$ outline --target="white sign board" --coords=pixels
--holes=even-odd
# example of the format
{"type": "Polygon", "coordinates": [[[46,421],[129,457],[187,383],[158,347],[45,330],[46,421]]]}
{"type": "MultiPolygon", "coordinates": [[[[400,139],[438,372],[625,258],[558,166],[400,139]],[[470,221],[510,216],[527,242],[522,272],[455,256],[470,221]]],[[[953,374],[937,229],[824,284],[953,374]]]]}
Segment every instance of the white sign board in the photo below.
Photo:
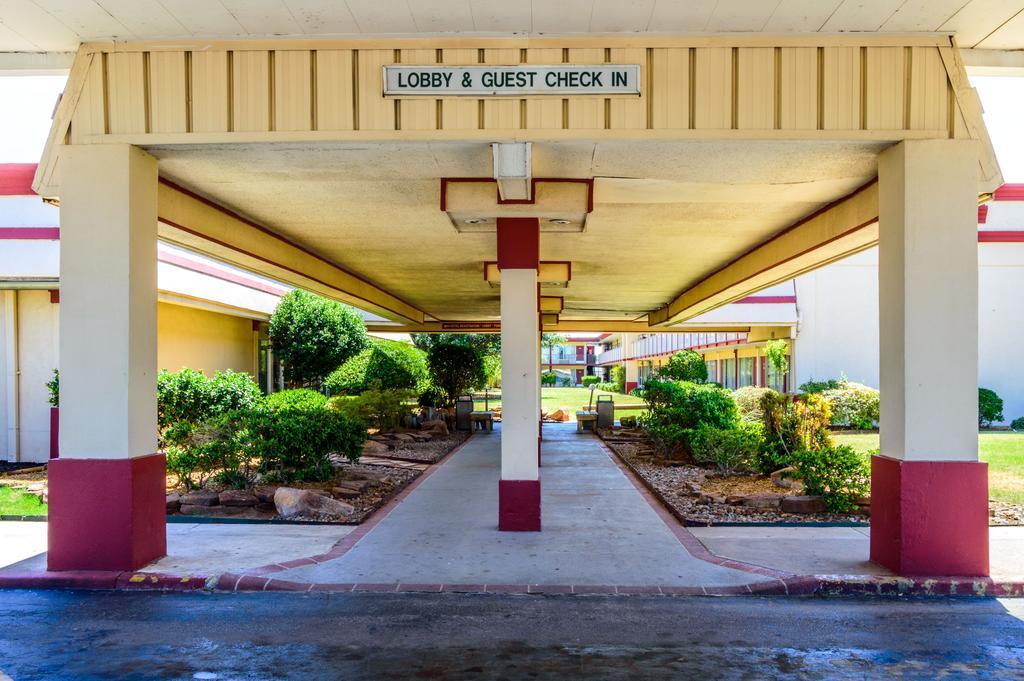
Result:
{"type": "Polygon", "coordinates": [[[615,64],[579,65],[522,65],[508,66],[384,65],[384,96],[413,97],[504,96],[513,97],[547,95],[640,95],[640,66],[615,64]]]}

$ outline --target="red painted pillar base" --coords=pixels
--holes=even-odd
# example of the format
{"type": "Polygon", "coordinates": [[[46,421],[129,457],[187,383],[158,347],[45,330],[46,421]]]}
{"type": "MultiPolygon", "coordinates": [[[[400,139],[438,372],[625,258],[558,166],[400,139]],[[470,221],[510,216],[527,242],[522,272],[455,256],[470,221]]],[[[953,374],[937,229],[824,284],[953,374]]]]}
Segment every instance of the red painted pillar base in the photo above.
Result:
{"type": "Polygon", "coordinates": [[[625,384],[625,391],[627,395],[634,389],[638,387],[638,382],[627,381],[625,384]]]}
{"type": "Polygon", "coordinates": [[[503,531],[541,531],[541,493],[540,480],[499,480],[499,517],[498,530],[503,531]]]}
{"type": "Polygon", "coordinates": [[[48,468],[49,507],[48,538],[48,569],[54,571],[77,570],[136,570],[166,554],[165,456],[159,453],[128,459],[78,459],[64,458],[51,461],[48,468]]]}
{"type": "Polygon", "coordinates": [[[873,456],[871,468],[871,514],[870,559],[902,576],[989,576],[989,569],[987,463],[971,461],[903,461],[882,456],[873,456]]]}
{"type": "Polygon", "coordinates": [[[55,459],[59,457],[59,408],[51,406],[49,424],[50,429],[49,456],[50,459],[55,459]]]}

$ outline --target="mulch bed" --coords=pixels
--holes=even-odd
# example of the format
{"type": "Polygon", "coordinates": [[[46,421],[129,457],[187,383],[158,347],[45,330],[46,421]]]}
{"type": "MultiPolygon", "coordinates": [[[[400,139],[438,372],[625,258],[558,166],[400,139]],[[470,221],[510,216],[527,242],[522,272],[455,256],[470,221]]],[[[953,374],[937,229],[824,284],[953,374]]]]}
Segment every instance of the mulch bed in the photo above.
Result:
{"type": "MultiPolygon", "coordinates": [[[[793,496],[803,493],[799,488],[788,490],[777,485],[766,475],[720,475],[714,470],[687,463],[666,462],[656,457],[650,444],[639,431],[616,429],[599,431],[598,435],[684,524],[702,526],[726,523],[867,523],[867,512],[842,514],[832,513],[786,513],[777,508],[753,508],[735,503],[738,496],[783,494],[793,496]]],[[[1024,506],[990,500],[990,526],[1024,525],[1024,506]]]]}
{"type": "Polygon", "coordinates": [[[421,462],[430,464],[435,463],[441,459],[456,446],[470,437],[470,433],[463,431],[455,431],[446,436],[421,442],[411,441],[398,441],[382,436],[373,436],[375,440],[385,443],[389,447],[387,451],[374,451],[371,456],[375,457],[395,459],[405,461],[421,462]]]}

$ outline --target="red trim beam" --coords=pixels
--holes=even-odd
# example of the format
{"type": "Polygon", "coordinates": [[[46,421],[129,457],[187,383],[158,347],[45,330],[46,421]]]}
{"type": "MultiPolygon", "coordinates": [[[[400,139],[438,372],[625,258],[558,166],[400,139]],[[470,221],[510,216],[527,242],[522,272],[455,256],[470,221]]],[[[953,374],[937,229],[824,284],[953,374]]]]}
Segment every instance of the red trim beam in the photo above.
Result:
{"type": "Polygon", "coordinates": [[[499,270],[508,269],[539,269],[539,218],[497,218],[497,253],[499,270]]]}

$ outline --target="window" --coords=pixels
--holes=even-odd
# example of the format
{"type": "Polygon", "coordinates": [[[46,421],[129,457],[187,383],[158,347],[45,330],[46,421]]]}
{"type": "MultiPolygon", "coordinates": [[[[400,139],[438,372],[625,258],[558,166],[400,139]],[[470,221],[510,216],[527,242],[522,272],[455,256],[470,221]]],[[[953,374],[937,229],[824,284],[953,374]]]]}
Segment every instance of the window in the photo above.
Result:
{"type": "Polygon", "coordinates": [[[722,360],[722,369],[723,373],[722,382],[723,387],[730,389],[736,389],[736,360],[733,358],[729,358],[722,360]]]}
{"type": "Polygon", "coordinates": [[[780,392],[785,392],[788,387],[786,379],[786,372],[780,372],[765,358],[766,367],[767,387],[768,387],[780,392]]]}
{"type": "Polygon", "coordinates": [[[707,371],[708,375],[708,382],[717,382],[717,361],[713,360],[706,360],[707,371]]]}
{"type": "Polygon", "coordinates": [[[265,395],[281,390],[284,384],[282,367],[279,360],[273,352],[269,334],[269,324],[261,322],[258,328],[258,341],[259,387],[265,395]]]}
{"type": "Polygon", "coordinates": [[[754,384],[754,357],[743,357],[739,359],[739,374],[738,387],[750,386],[754,384]]]}

